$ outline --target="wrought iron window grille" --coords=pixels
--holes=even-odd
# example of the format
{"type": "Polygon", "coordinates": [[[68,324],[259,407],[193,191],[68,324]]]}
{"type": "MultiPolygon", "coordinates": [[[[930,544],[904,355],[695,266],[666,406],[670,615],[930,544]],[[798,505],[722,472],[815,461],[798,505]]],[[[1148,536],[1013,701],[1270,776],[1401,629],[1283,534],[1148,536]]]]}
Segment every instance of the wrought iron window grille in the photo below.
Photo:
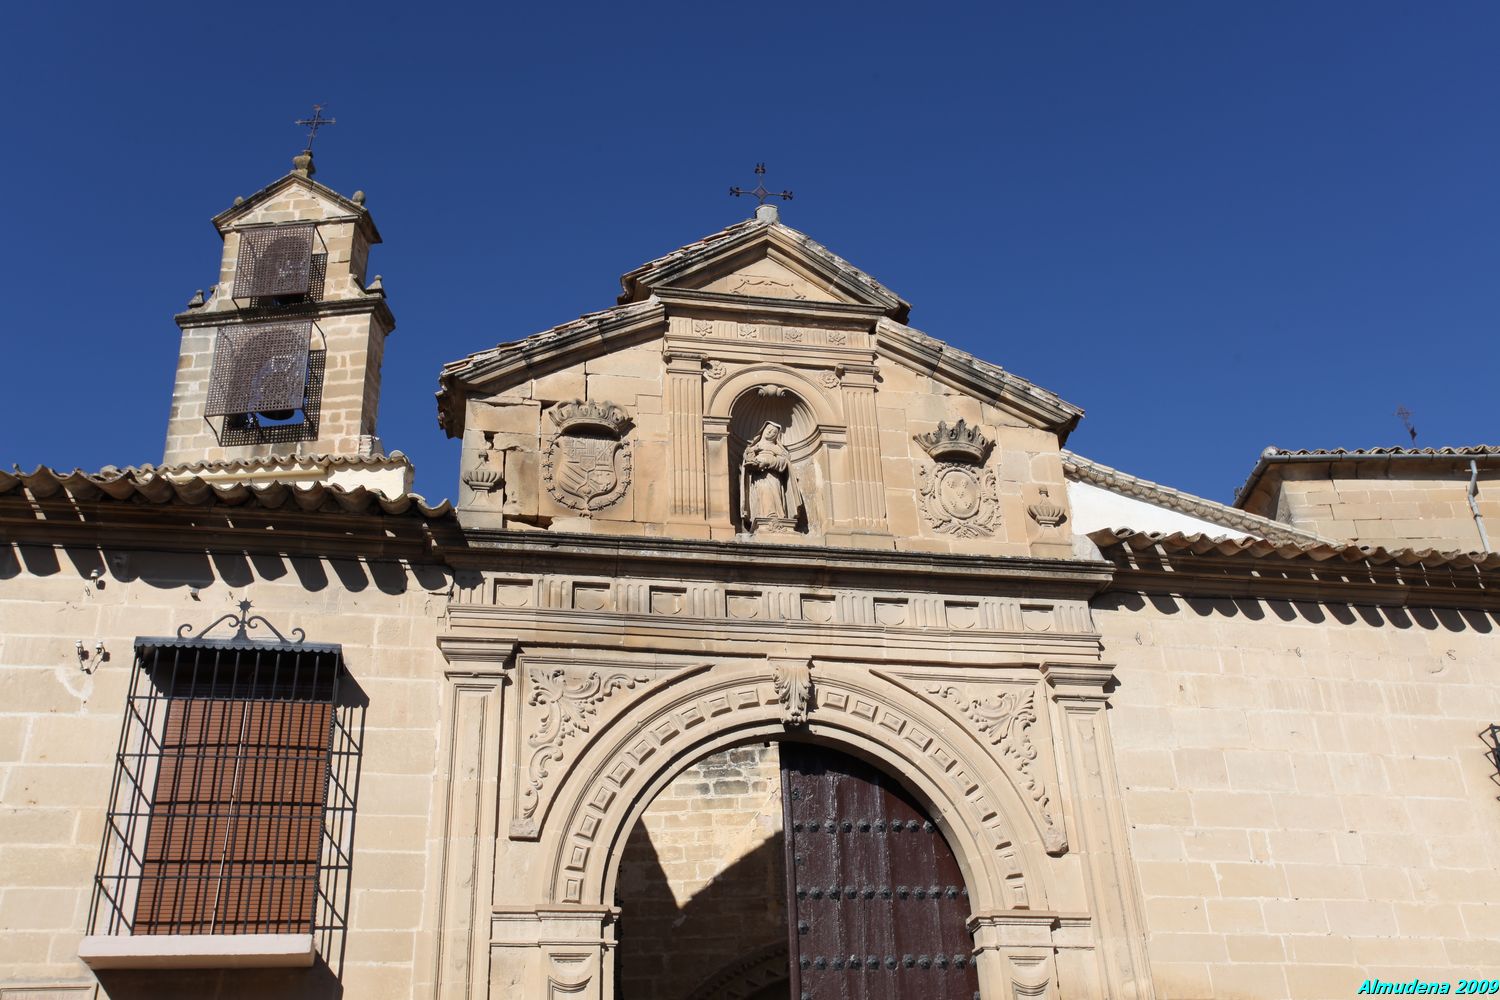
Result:
{"type": "Polygon", "coordinates": [[[218,328],[204,417],[220,445],[276,443],[315,439],[318,435],[322,386],[326,364],[326,338],[314,320],[306,319],[240,324],[218,328]],[[311,350],[314,331],[324,348],[311,350]]]}
{"type": "Polygon", "coordinates": [[[241,229],[232,298],[249,299],[252,308],[272,308],[292,304],[322,301],[327,263],[327,248],[315,223],[279,224],[241,229]]]}
{"type": "Polygon", "coordinates": [[[345,670],[339,645],[250,640],[247,630],[265,622],[242,605],[240,614],[215,621],[240,627],[234,638],[139,638],[121,731],[91,907],[89,933],[113,935],[208,934],[311,934],[325,962],[340,963],[347,919],[354,829],[362,750],[365,698],[345,670]]]}
{"type": "Polygon", "coordinates": [[[1491,724],[1482,734],[1486,744],[1486,753],[1496,770],[1496,782],[1500,784],[1500,724],[1491,724]]]}

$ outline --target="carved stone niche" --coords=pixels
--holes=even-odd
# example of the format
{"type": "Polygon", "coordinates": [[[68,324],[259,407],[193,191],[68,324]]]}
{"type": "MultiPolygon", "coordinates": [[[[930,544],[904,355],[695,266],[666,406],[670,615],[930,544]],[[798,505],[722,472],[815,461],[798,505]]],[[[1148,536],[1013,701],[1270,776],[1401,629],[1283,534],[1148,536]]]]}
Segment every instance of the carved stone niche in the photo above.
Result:
{"type": "Polygon", "coordinates": [[[546,447],[542,475],[547,490],[558,503],[588,517],[617,503],[625,496],[631,484],[632,472],[631,446],[627,436],[631,425],[630,417],[621,406],[607,401],[572,401],[558,404],[548,411],[555,430],[546,447]]]}
{"type": "Polygon", "coordinates": [[[933,432],[916,435],[915,439],[933,461],[933,466],[919,468],[919,488],[922,514],[927,525],[936,532],[964,537],[992,536],[999,523],[1000,502],[996,474],[984,467],[993,443],[978,430],[961,419],[953,426],[941,421],[933,432]]]}

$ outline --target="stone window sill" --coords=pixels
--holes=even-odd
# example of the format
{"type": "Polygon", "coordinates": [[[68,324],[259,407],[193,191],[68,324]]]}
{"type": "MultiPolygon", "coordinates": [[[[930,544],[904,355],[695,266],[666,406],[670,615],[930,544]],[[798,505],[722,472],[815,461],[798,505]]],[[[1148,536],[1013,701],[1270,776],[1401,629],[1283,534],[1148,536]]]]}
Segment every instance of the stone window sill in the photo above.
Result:
{"type": "Polygon", "coordinates": [[[315,952],[312,934],[245,934],[241,935],[93,935],[84,937],[79,944],[78,957],[92,969],[209,969],[307,967],[313,964],[315,952]]]}

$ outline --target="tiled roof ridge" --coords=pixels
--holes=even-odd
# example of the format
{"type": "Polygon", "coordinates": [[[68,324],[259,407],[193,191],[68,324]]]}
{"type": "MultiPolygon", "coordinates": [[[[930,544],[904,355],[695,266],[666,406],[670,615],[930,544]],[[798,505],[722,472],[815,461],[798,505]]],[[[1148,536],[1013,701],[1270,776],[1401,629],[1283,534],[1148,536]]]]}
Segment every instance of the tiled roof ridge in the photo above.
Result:
{"type": "Polygon", "coordinates": [[[1328,449],[1284,449],[1272,446],[1264,450],[1263,457],[1272,458],[1283,456],[1316,457],[1373,457],[1396,456],[1431,457],[1460,457],[1500,455],[1500,445],[1481,444],[1468,446],[1446,446],[1422,448],[1403,447],[1399,446],[1347,449],[1342,448],[1328,449]]]}
{"type": "Polygon", "coordinates": [[[112,466],[105,466],[99,473],[134,473],[160,475],[194,472],[212,472],[264,467],[293,462],[344,466],[374,464],[397,464],[412,465],[410,460],[402,451],[394,450],[388,453],[367,455],[337,455],[324,453],[273,455],[228,459],[206,460],[182,463],[157,465],[150,463],[120,468],[112,466]]]}
{"type": "Polygon", "coordinates": [[[1259,535],[1271,541],[1293,543],[1298,542],[1334,544],[1330,539],[1276,520],[1255,514],[1129,474],[1064,449],[1062,453],[1064,471],[1070,478],[1091,483],[1127,496],[1150,501],[1178,512],[1218,522],[1227,527],[1259,535]]]}
{"type": "Polygon", "coordinates": [[[1050,406],[1058,408],[1077,418],[1083,416],[1083,409],[1067,401],[1057,394],[997,364],[976,356],[909,324],[885,317],[877,321],[877,331],[896,329],[911,340],[929,347],[935,347],[956,364],[969,367],[981,375],[1022,391],[1050,406]]]}
{"type": "Polygon", "coordinates": [[[447,499],[431,506],[420,494],[404,493],[394,496],[362,486],[350,488],[319,483],[292,483],[277,481],[261,483],[231,482],[211,482],[196,476],[187,479],[171,478],[158,469],[105,469],[93,474],[77,470],[63,473],[43,465],[30,472],[0,470],[0,496],[23,492],[43,501],[63,493],[78,501],[110,500],[161,505],[208,506],[216,504],[243,506],[251,503],[265,509],[277,509],[294,505],[306,513],[328,508],[347,513],[368,513],[376,509],[389,515],[417,514],[428,520],[450,517],[454,509],[447,499]]]}
{"type": "Polygon", "coordinates": [[[622,302],[632,291],[632,283],[641,277],[660,271],[673,264],[707,250],[742,233],[774,225],[772,221],[753,218],[734,223],[637,266],[621,276],[622,302]]]}
{"type": "Polygon", "coordinates": [[[734,224],[638,266],[621,276],[621,301],[629,300],[642,280],[710,253],[722,244],[762,229],[774,229],[788,236],[810,254],[819,258],[836,271],[881,299],[885,299],[896,306],[903,316],[911,305],[875,278],[806,234],[775,219],[754,218],[734,224]]]}
{"type": "Polygon", "coordinates": [[[1158,548],[1172,552],[1184,552],[1196,556],[1211,555],[1258,558],[1276,557],[1284,560],[1309,559],[1315,562],[1343,561],[1379,565],[1393,563],[1403,566],[1420,565],[1426,568],[1472,568],[1485,571],[1500,570],[1500,553],[1470,552],[1404,548],[1390,549],[1382,546],[1330,543],[1285,542],[1279,543],[1264,539],[1238,539],[1214,537],[1201,533],[1139,531],[1123,527],[1096,529],[1087,535],[1101,550],[1114,545],[1122,545],[1135,550],[1158,548]]]}
{"type": "Polygon", "coordinates": [[[656,306],[649,300],[639,302],[623,303],[585,314],[577,318],[513,341],[504,342],[444,364],[440,372],[440,383],[445,386],[455,377],[484,360],[488,360],[508,351],[522,350],[567,334],[599,326],[606,319],[628,317],[638,312],[646,312],[656,306]]]}

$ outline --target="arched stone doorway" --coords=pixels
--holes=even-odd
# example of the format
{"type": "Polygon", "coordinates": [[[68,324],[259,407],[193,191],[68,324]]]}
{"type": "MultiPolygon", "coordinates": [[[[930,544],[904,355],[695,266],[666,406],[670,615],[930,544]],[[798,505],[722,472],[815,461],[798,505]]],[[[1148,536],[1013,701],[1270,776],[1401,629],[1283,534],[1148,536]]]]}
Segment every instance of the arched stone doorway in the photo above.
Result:
{"type": "Polygon", "coordinates": [[[956,857],[920,801],[884,769],[816,743],[773,741],[724,749],[700,759],[669,781],[640,817],[625,842],[615,885],[619,912],[616,986],[618,1000],[826,1000],[832,998],[970,1000],[979,989],[969,928],[970,896],[956,857]]]}

